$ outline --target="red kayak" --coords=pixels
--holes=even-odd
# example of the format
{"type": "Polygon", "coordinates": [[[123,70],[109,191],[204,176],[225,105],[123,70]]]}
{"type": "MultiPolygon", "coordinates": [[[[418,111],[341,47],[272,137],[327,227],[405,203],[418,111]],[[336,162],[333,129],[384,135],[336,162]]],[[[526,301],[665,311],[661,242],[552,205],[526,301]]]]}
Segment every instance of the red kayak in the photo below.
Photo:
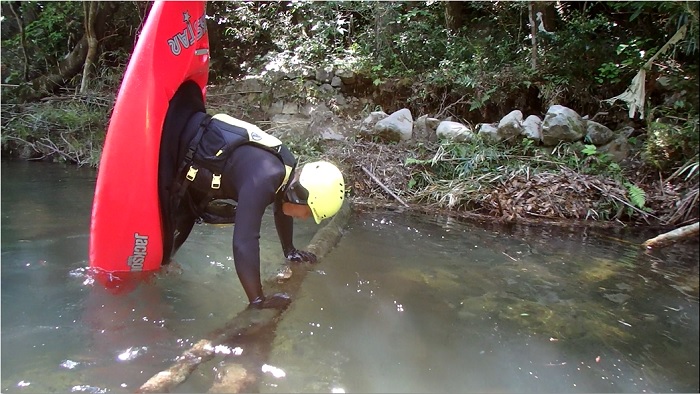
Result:
{"type": "Polygon", "coordinates": [[[160,269],[163,257],[163,233],[158,191],[158,163],[163,125],[169,102],[178,88],[186,81],[195,81],[205,97],[209,68],[209,47],[205,16],[205,1],[156,1],[148,16],[126,70],[111,117],[101,158],[92,208],[89,249],[90,266],[103,273],[147,272],[160,269]]]}

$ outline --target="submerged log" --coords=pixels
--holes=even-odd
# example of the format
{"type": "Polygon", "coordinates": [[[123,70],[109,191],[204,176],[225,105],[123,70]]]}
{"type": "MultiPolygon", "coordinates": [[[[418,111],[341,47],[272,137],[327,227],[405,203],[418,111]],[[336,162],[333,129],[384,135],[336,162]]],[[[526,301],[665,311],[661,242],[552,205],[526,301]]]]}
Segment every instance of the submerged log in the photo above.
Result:
{"type": "Polygon", "coordinates": [[[646,248],[662,247],[681,239],[689,237],[698,234],[700,230],[700,222],[698,222],[693,224],[687,225],[660,235],[650,239],[646,240],[643,244],[646,248]]]}
{"type": "MultiPolygon", "coordinates": [[[[270,347],[276,327],[285,310],[267,309],[260,310],[247,308],[234,317],[221,328],[214,331],[182,353],[168,369],[159,372],[152,377],[136,391],[140,393],[155,392],[168,392],[184,381],[202,363],[212,359],[215,355],[216,346],[221,345],[231,347],[242,341],[252,341],[252,346],[258,348],[252,353],[258,358],[266,358],[265,353],[269,353],[270,347]]],[[[340,240],[351,213],[350,203],[346,201],[331,221],[314,235],[306,250],[315,254],[320,262],[340,240]]],[[[276,277],[267,279],[262,285],[268,294],[283,292],[289,295],[294,300],[311,265],[307,263],[290,263],[291,276],[283,281],[276,277]]],[[[223,392],[235,393],[247,390],[256,380],[255,375],[259,372],[246,367],[246,360],[241,360],[241,365],[230,366],[224,382],[220,382],[211,389],[215,392],[223,392]]]]}

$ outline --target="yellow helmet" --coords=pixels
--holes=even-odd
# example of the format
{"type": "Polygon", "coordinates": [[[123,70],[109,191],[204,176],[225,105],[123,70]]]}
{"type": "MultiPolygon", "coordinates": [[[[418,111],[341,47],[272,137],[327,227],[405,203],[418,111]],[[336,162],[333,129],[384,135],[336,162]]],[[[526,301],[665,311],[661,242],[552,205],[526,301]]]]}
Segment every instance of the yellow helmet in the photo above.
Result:
{"type": "Polygon", "coordinates": [[[299,178],[299,183],[308,192],[308,196],[306,200],[307,205],[311,208],[316,223],[319,225],[321,221],[334,215],[339,211],[343,203],[345,189],[343,176],[339,169],[332,163],[325,161],[318,161],[305,164],[302,168],[299,178]]]}

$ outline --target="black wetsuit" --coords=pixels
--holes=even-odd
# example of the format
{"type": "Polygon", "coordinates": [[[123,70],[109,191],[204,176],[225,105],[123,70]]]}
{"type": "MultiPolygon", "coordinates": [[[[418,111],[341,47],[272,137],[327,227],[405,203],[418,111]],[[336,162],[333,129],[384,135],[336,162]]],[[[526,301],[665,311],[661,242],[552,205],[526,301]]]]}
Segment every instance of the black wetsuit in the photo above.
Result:
{"type": "MultiPolygon", "coordinates": [[[[283,214],[281,193],[276,193],[285,178],[285,167],[279,157],[264,149],[250,145],[243,145],[236,149],[227,159],[221,181],[221,195],[216,197],[236,200],[237,206],[232,244],[235,269],[250,302],[263,296],[260,274],[260,251],[259,242],[262,219],[267,206],[274,203],[274,218],[277,231],[285,256],[293,250],[293,218],[283,214]]],[[[168,263],[170,259],[187,237],[198,216],[190,207],[194,204],[198,204],[205,195],[190,187],[178,207],[174,207],[172,185],[179,167],[183,161],[191,141],[195,136],[205,112],[200,89],[195,83],[186,83],[180,88],[171,101],[164,125],[159,166],[159,192],[161,200],[164,234],[164,263],[168,263]],[[173,236],[176,229],[180,234],[175,240],[173,236]]]]}

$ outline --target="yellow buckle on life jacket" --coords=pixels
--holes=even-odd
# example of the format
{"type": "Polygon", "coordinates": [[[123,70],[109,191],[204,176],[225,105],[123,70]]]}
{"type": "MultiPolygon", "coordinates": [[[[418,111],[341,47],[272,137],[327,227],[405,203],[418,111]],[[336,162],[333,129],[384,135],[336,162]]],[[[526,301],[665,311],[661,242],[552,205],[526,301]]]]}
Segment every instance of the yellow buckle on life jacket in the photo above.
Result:
{"type": "Polygon", "coordinates": [[[211,188],[214,189],[219,189],[221,184],[221,175],[213,174],[212,177],[211,188]]]}
{"type": "Polygon", "coordinates": [[[197,175],[198,169],[195,168],[191,166],[190,167],[186,175],[186,179],[190,181],[193,181],[197,175]]]}

